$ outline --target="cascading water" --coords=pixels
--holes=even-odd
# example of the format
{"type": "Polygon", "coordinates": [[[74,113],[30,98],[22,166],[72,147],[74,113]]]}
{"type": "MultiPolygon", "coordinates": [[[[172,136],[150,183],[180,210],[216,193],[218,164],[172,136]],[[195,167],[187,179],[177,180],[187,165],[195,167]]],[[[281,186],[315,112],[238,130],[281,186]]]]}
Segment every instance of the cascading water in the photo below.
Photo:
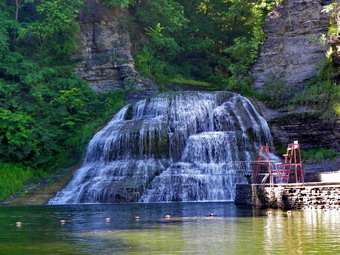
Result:
{"type": "Polygon", "coordinates": [[[248,161],[255,157],[259,147],[267,143],[271,144],[272,139],[267,123],[259,114],[249,100],[239,95],[228,92],[182,92],[171,94],[164,94],[124,107],[111,121],[106,127],[95,135],[89,144],[83,166],[75,172],[74,176],[70,183],[53,198],[49,202],[49,204],[90,203],[109,203],[123,201],[157,202],[178,201],[199,201],[234,200],[235,184],[244,182],[244,178],[237,168],[235,162],[248,161]]]}

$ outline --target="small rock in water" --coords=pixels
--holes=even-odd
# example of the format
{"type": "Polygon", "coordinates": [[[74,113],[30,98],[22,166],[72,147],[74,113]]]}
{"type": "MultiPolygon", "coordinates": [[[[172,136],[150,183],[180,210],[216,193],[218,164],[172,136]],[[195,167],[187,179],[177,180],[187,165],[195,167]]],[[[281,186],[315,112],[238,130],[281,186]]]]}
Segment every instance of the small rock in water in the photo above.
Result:
{"type": "Polygon", "coordinates": [[[164,218],[166,219],[170,219],[171,217],[171,215],[165,215],[164,218]]]}
{"type": "Polygon", "coordinates": [[[60,220],[60,224],[62,225],[66,224],[66,220],[60,220]]]}
{"type": "Polygon", "coordinates": [[[211,213],[207,216],[212,217],[216,217],[217,215],[213,213],[211,213]]]}
{"type": "Polygon", "coordinates": [[[19,227],[23,226],[22,225],[22,222],[16,222],[16,226],[19,227]]]}
{"type": "Polygon", "coordinates": [[[140,220],[140,217],[138,216],[136,216],[132,219],[136,220],[140,220]]]}
{"type": "Polygon", "coordinates": [[[111,217],[110,219],[109,217],[104,220],[107,222],[111,222],[111,217]]]}

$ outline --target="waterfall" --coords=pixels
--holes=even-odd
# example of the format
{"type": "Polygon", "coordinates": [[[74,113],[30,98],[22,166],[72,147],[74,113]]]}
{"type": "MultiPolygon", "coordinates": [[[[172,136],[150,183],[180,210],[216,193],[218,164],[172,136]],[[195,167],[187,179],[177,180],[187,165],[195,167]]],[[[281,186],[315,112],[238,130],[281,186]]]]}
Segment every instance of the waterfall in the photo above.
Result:
{"type": "Polygon", "coordinates": [[[107,203],[127,201],[154,202],[183,201],[205,201],[234,200],[235,184],[244,182],[244,178],[234,162],[249,161],[255,157],[260,145],[271,144],[272,138],[267,123],[248,99],[230,92],[182,92],[178,93],[161,94],[156,97],[140,101],[133,105],[128,105],[115,115],[108,125],[95,135],[89,143],[82,167],[75,172],[73,178],[66,187],[59,192],[50,200],[49,204],[87,203],[107,203]]]}

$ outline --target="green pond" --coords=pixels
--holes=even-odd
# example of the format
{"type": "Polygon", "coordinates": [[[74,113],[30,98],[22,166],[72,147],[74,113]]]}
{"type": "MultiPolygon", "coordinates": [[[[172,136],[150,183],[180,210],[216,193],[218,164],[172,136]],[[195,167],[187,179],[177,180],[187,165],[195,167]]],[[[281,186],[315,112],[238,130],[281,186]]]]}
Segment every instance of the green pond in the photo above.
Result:
{"type": "Polygon", "coordinates": [[[238,208],[232,203],[175,203],[153,204],[115,204],[93,205],[42,206],[20,207],[0,207],[0,254],[8,255],[15,254],[21,255],[58,254],[185,254],[314,254],[340,254],[340,211],[307,210],[303,211],[292,211],[291,215],[284,211],[278,210],[264,210],[249,208],[238,208]],[[18,221],[23,222],[20,227],[15,226],[18,221]],[[165,219],[164,215],[171,215],[171,219],[165,219]],[[61,224],[59,220],[66,220],[66,224],[61,224]],[[105,222],[108,217],[112,218],[110,222],[105,222]],[[212,213],[216,217],[207,217],[212,213]],[[139,221],[133,218],[139,216],[139,221]]]}

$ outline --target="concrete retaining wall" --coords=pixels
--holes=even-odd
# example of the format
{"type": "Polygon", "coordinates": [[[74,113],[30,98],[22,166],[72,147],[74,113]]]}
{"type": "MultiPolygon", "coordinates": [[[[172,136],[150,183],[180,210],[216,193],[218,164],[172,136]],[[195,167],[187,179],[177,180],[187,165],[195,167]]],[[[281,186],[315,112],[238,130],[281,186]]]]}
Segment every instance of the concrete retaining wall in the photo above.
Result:
{"type": "Polygon", "coordinates": [[[340,183],[318,183],[290,184],[276,184],[272,185],[268,184],[238,184],[236,188],[236,193],[235,204],[240,205],[248,205],[260,207],[266,207],[288,209],[305,209],[309,208],[322,209],[340,209],[340,183]]]}

